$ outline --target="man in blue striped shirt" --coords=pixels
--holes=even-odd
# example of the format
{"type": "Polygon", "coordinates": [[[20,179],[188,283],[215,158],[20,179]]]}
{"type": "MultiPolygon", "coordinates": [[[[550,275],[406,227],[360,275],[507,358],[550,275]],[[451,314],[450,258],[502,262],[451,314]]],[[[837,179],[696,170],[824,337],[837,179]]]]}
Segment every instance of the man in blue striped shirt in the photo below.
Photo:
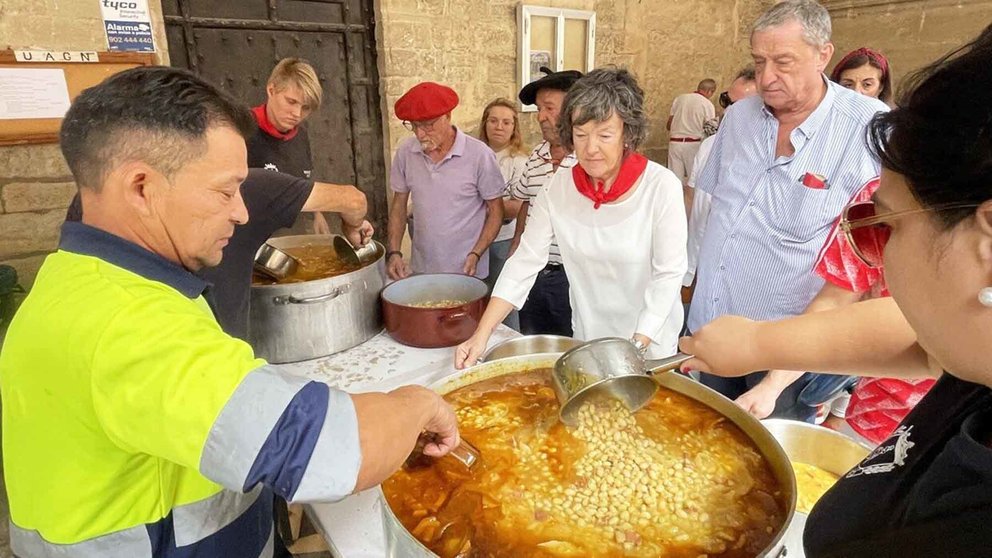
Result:
{"type": "MultiPolygon", "coordinates": [[[[868,121],[886,105],[828,82],[823,73],[833,54],[830,19],[826,9],[813,0],[787,0],[768,9],[753,25],[751,45],[760,95],[743,100],[727,111],[708,161],[697,181],[697,187],[712,195],[712,207],[699,257],[696,287],[687,323],[692,332],[721,315],[734,314],[761,321],[800,314],[824,284],[812,271],[816,257],[836,217],[860,186],[879,173],[879,162],[871,157],[863,140],[868,121]]],[[[760,383],[765,372],[738,378],[721,378],[703,374],[702,382],[747,407],[747,392],[760,383]]],[[[776,403],[774,415],[810,421],[813,409],[797,404],[797,395],[809,380],[803,377],[784,390],[776,403]]]]}

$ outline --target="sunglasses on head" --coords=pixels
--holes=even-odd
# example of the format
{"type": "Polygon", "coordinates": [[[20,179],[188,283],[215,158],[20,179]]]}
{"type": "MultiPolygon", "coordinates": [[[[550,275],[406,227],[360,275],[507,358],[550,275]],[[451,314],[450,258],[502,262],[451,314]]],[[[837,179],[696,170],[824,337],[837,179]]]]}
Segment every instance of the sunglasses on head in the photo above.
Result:
{"type": "Polygon", "coordinates": [[[867,266],[873,268],[882,267],[884,252],[885,247],[891,235],[891,228],[888,222],[894,219],[914,214],[946,211],[956,209],[977,208],[980,204],[971,203],[949,204],[926,208],[892,212],[880,215],[876,211],[876,204],[872,201],[851,203],[844,209],[840,225],[855,255],[867,266]]]}
{"type": "Polygon", "coordinates": [[[728,91],[723,91],[719,96],[719,103],[723,109],[729,108],[734,102],[730,97],[728,91]]]}

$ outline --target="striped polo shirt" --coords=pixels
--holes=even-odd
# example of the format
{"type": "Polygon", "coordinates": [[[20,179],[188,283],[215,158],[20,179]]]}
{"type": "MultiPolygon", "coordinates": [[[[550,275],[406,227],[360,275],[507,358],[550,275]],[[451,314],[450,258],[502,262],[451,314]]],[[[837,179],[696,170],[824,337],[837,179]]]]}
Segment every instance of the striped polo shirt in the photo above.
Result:
{"type": "Polygon", "coordinates": [[[879,173],[879,163],[868,151],[865,140],[866,125],[877,112],[887,110],[884,104],[823,79],[828,88],[822,102],[790,136],[795,153],[790,156],[775,157],[778,122],[758,96],[743,99],[726,112],[708,161],[697,182],[697,188],[712,195],[712,206],[699,256],[696,287],[687,324],[692,332],[725,313],[759,320],[769,320],[802,313],[825,282],[812,271],[818,254],[840,211],[862,185],[879,173]]]}
{"type": "MultiPolygon", "coordinates": [[[[520,181],[516,182],[510,193],[513,198],[528,202],[528,219],[531,214],[534,199],[538,194],[550,181],[556,170],[552,162],[551,147],[549,141],[543,141],[534,148],[526,163],[523,176],[520,181]]],[[[559,265],[563,262],[557,241],[553,241],[550,248],[548,263],[559,265]]],[[[578,163],[574,153],[569,153],[560,163],[559,168],[569,169],[578,163]]]]}

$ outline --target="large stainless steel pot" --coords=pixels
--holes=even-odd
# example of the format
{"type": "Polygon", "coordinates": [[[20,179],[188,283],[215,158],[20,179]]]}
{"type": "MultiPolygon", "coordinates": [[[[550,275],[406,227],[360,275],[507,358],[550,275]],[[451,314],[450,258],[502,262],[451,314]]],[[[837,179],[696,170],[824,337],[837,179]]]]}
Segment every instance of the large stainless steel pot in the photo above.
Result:
{"type": "MultiPolygon", "coordinates": [[[[796,492],[795,476],[789,460],[782,448],[769,431],[758,421],[730,400],[710,389],[686,377],[675,374],[653,376],[659,385],[687,396],[717,411],[739,427],[752,441],[768,462],[772,472],[783,489],[787,506],[784,525],[769,545],[759,556],[766,558],[779,558],[786,555],[783,538],[795,512],[796,492]]],[[[513,373],[541,368],[553,368],[561,353],[544,353],[503,359],[477,365],[456,373],[429,386],[442,394],[450,392],[477,381],[513,373]]],[[[379,492],[385,532],[387,558],[437,558],[436,554],[432,552],[407,531],[390,508],[380,489],[376,488],[379,492]]]]}
{"type": "MultiPolygon", "coordinates": [[[[257,355],[273,363],[295,362],[329,355],[361,344],[381,331],[382,321],[378,298],[385,279],[384,248],[377,243],[379,254],[375,262],[356,271],[333,277],[305,282],[268,285],[252,285],[251,292],[249,340],[257,355]]],[[[270,239],[269,243],[279,249],[320,243],[330,244],[334,235],[296,235],[270,239]]]]}
{"type": "MultiPolygon", "coordinates": [[[[871,447],[838,432],[819,426],[797,421],[781,419],[766,419],[761,422],[777,440],[789,458],[794,461],[818,467],[842,478],[848,471],[860,463],[871,452],[871,447]]],[[[807,518],[806,514],[797,511],[790,522],[784,539],[790,558],[803,558],[804,554],[802,540],[807,518]]]]}

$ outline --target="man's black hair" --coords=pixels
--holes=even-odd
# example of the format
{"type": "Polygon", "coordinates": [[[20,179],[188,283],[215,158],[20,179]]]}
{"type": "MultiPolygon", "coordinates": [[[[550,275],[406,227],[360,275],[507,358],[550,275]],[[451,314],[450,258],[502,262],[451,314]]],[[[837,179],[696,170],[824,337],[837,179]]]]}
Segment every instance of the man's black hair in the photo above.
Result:
{"type": "Polygon", "coordinates": [[[248,108],[201,78],[185,70],[159,66],[135,68],[121,72],[82,92],[74,101],[65,116],[60,129],[61,150],[79,186],[99,189],[106,174],[116,165],[129,160],[142,160],[167,176],[172,175],[190,161],[202,155],[204,149],[204,137],[208,129],[215,126],[230,126],[246,139],[256,132],[257,126],[248,108]]]}

